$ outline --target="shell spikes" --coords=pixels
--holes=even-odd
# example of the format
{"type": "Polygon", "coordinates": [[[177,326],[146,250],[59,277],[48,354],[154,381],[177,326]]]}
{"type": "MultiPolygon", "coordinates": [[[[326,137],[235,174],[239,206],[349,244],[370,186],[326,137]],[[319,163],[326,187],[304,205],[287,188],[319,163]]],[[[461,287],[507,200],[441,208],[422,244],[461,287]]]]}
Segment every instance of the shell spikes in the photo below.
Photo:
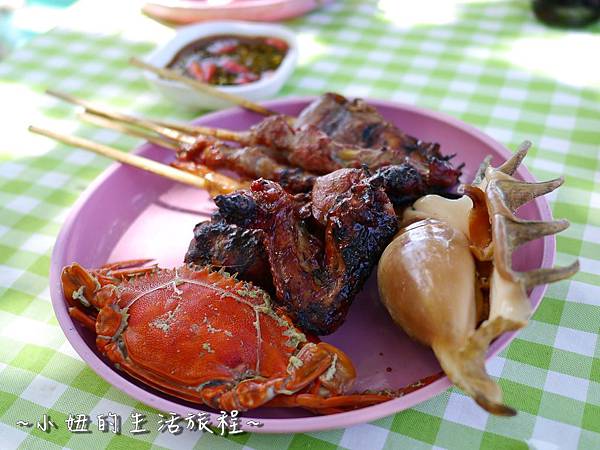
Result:
{"type": "MultiPolygon", "coordinates": [[[[562,178],[539,183],[532,183],[515,180],[512,176],[527,154],[531,144],[525,141],[511,158],[498,168],[486,167],[481,181],[475,181],[474,186],[485,191],[491,227],[491,240],[493,247],[493,270],[490,282],[489,306],[490,310],[489,317],[477,329],[461,352],[466,367],[464,372],[476,375],[475,379],[464,381],[468,383],[478,383],[489,378],[483,369],[485,356],[491,341],[507,331],[523,328],[527,323],[532,311],[527,291],[537,285],[558,281],[570,277],[579,270],[578,260],[566,267],[559,267],[539,269],[526,272],[519,272],[512,269],[513,254],[516,249],[527,242],[565,230],[570,224],[565,220],[543,221],[528,221],[517,218],[514,212],[522,205],[559,187],[563,182],[562,178]]],[[[489,396],[481,393],[474,399],[488,411],[502,414],[506,407],[500,404],[499,390],[492,389],[489,396]]]]}
{"type": "Polygon", "coordinates": [[[518,218],[515,213],[518,208],[536,198],[553,191],[563,184],[562,178],[537,183],[525,182],[513,177],[532,144],[526,140],[513,156],[497,168],[491,166],[489,157],[484,160],[472,184],[463,187],[464,196],[456,200],[431,195],[420,198],[403,215],[403,228],[381,257],[378,270],[378,280],[381,299],[393,318],[410,336],[432,348],[444,371],[455,385],[463,390],[488,412],[500,415],[514,415],[517,411],[504,404],[500,387],[485,371],[485,359],[491,342],[505,332],[518,330],[526,326],[532,310],[527,291],[537,285],[558,281],[572,276],[580,268],[577,261],[566,267],[543,268],[525,272],[512,269],[513,254],[521,246],[530,241],[562,231],[570,225],[567,220],[531,221],[518,218]]]}
{"type": "Polygon", "coordinates": [[[566,267],[560,267],[548,269],[540,269],[529,272],[516,272],[512,270],[512,257],[515,250],[520,246],[530,241],[549,235],[555,234],[568,228],[569,222],[563,219],[552,221],[528,221],[517,218],[515,212],[519,207],[536,198],[551,192],[561,186],[565,180],[561,177],[544,182],[535,183],[519,181],[511,178],[527,154],[532,143],[525,141],[511,158],[495,170],[491,165],[485,169],[485,175],[480,185],[485,188],[492,231],[492,241],[494,245],[494,267],[504,275],[524,283],[526,290],[536,285],[557,281],[570,277],[577,272],[579,265],[578,260],[566,267]]]}

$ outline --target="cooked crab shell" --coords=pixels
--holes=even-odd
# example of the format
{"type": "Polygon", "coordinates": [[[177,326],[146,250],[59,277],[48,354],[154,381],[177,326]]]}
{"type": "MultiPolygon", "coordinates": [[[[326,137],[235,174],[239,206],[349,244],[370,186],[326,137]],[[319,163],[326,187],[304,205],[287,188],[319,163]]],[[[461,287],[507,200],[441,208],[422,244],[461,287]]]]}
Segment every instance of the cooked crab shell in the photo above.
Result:
{"type": "Polygon", "coordinates": [[[520,272],[512,270],[512,254],[520,245],[543,236],[557,233],[568,227],[568,221],[527,221],[517,218],[513,212],[528,201],[558,188],[564,182],[561,178],[541,183],[522,182],[512,177],[531,145],[526,141],[513,157],[497,168],[490,167],[488,159],[484,162],[473,184],[464,187],[466,195],[454,201],[435,195],[422,197],[404,214],[403,222],[405,226],[384,252],[379,263],[378,280],[381,299],[393,318],[410,336],[432,348],[448,377],[490,413],[513,416],[515,410],[503,404],[501,390],[485,371],[485,357],[491,341],[506,331],[519,329],[525,326],[531,313],[531,305],[526,291],[536,285],[557,281],[573,275],[578,269],[578,261],[569,266],[520,272]]]}

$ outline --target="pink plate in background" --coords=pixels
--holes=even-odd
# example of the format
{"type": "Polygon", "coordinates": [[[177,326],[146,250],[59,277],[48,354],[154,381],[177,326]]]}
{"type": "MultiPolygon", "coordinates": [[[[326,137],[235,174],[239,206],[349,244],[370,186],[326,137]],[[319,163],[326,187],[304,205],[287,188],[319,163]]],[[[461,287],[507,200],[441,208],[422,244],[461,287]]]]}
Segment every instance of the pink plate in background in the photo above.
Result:
{"type": "Polygon", "coordinates": [[[146,3],[142,9],[144,13],[156,19],[182,25],[198,22],[218,20],[240,20],[270,22],[284,20],[303,15],[315,9],[332,2],[333,0],[214,0],[154,0],[146,3]]]}
{"type": "MultiPolygon", "coordinates": [[[[97,267],[108,262],[136,258],[154,258],[161,266],[172,267],[181,264],[195,224],[209,217],[214,207],[206,192],[182,185],[130,167],[114,164],[83,193],[74,206],[59,235],[52,256],[50,278],[51,297],[58,320],[70,343],[86,363],[99,375],[112,385],[145,404],[166,412],[172,411],[184,416],[191,412],[201,410],[211,412],[214,424],[218,414],[202,405],[195,405],[159,392],[115,369],[97,352],[93,335],[72,321],[68,313],[60,284],[60,272],[63,267],[75,261],[86,267],[97,267]]],[[[354,389],[397,389],[441,370],[430,350],[412,341],[395,326],[378,300],[376,283],[373,275],[354,302],[346,321],[337,332],[322,339],[339,347],[349,355],[356,367],[358,375],[354,389]]],[[[445,154],[458,153],[454,161],[466,163],[462,180],[470,181],[485,155],[493,155],[492,164],[497,166],[510,156],[510,152],[497,142],[469,125],[445,115],[410,106],[375,100],[369,100],[386,118],[407,132],[424,140],[440,142],[445,154]]],[[[445,377],[427,386],[397,399],[355,411],[320,417],[299,409],[257,409],[242,414],[245,419],[253,418],[264,423],[264,427],[251,429],[255,432],[276,433],[306,432],[345,427],[374,420],[407,409],[442,392],[450,386],[449,380],[445,377]]],[[[554,237],[549,236],[529,243],[517,252],[515,269],[524,270],[553,266],[555,245],[554,237]]],[[[262,117],[238,108],[234,108],[201,117],[196,124],[242,130],[259,121],[262,117]]],[[[551,212],[546,199],[539,198],[519,210],[519,216],[533,220],[551,220],[551,212]]],[[[268,107],[289,115],[296,115],[312,100],[304,98],[264,102],[268,107]]],[[[136,153],[167,163],[174,158],[172,152],[146,143],[136,153]]],[[[516,333],[506,333],[491,345],[488,360],[508,345],[516,333]]],[[[530,296],[534,309],[539,305],[546,286],[536,286],[530,296]]],[[[535,181],[530,173],[521,166],[517,175],[526,181],[535,181]]]]}

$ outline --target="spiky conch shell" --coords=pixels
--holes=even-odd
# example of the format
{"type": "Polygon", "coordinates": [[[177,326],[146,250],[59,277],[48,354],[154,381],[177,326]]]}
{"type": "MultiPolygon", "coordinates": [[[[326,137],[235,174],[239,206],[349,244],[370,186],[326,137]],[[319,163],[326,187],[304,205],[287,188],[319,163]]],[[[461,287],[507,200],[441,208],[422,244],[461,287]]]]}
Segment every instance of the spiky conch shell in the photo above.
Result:
{"type": "MultiPolygon", "coordinates": [[[[488,412],[503,415],[514,415],[515,411],[504,404],[499,386],[490,378],[485,369],[485,357],[491,342],[503,333],[520,329],[526,326],[532,310],[527,291],[537,285],[558,281],[570,277],[579,270],[578,260],[568,266],[538,269],[527,272],[519,272],[512,269],[512,255],[518,247],[532,240],[557,233],[567,228],[569,224],[567,220],[545,221],[529,221],[516,218],[515,211],[524,204],[559,187],[563,182],[562,178],[539,183],[530,183],[517,180],[513,176],[532,145],[526,140],[514,155],[498,168],[491,167],[489,157],[485,159],[472,184],[465,187],[465,192],[480,190],[484,193],[491,234],[491,239],[487,245],[471,245],[472,254],[479,261],[492,260],[494,269],[490,278],[489,315],[467,339],[464,346],[451,354],[436,353],[444,370],[453,383],[470,395],[488,412]]],[[[436,196],[427,196],[417,201],[404,215],[405,222],[431,218],[446,221],[464,232],[470,239],[469,214],[464,214],[465,210],[473,214],[476,208],[472,200],[469,206],[466,197],[458,201],[436,196]],[[461,211],[462,215],[452,214],[457,209],[461,211]]]]}

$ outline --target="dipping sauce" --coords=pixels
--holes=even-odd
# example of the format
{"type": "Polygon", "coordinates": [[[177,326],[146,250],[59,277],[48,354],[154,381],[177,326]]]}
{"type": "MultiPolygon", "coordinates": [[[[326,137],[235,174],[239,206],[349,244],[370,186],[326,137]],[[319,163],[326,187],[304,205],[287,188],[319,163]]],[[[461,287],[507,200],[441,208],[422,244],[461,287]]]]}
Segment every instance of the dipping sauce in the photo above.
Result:
{"type": "Polygon", "coordinates": [[[218,35],[203,38],[189,44],[179,51],[167,67],[175,70],[186,76],[208,83],[216,85],[239,85],[257,81],[264,77],[270,76],[283,60],[288,50],[288,43],[280,38],[231,35],[218,35]]]}

